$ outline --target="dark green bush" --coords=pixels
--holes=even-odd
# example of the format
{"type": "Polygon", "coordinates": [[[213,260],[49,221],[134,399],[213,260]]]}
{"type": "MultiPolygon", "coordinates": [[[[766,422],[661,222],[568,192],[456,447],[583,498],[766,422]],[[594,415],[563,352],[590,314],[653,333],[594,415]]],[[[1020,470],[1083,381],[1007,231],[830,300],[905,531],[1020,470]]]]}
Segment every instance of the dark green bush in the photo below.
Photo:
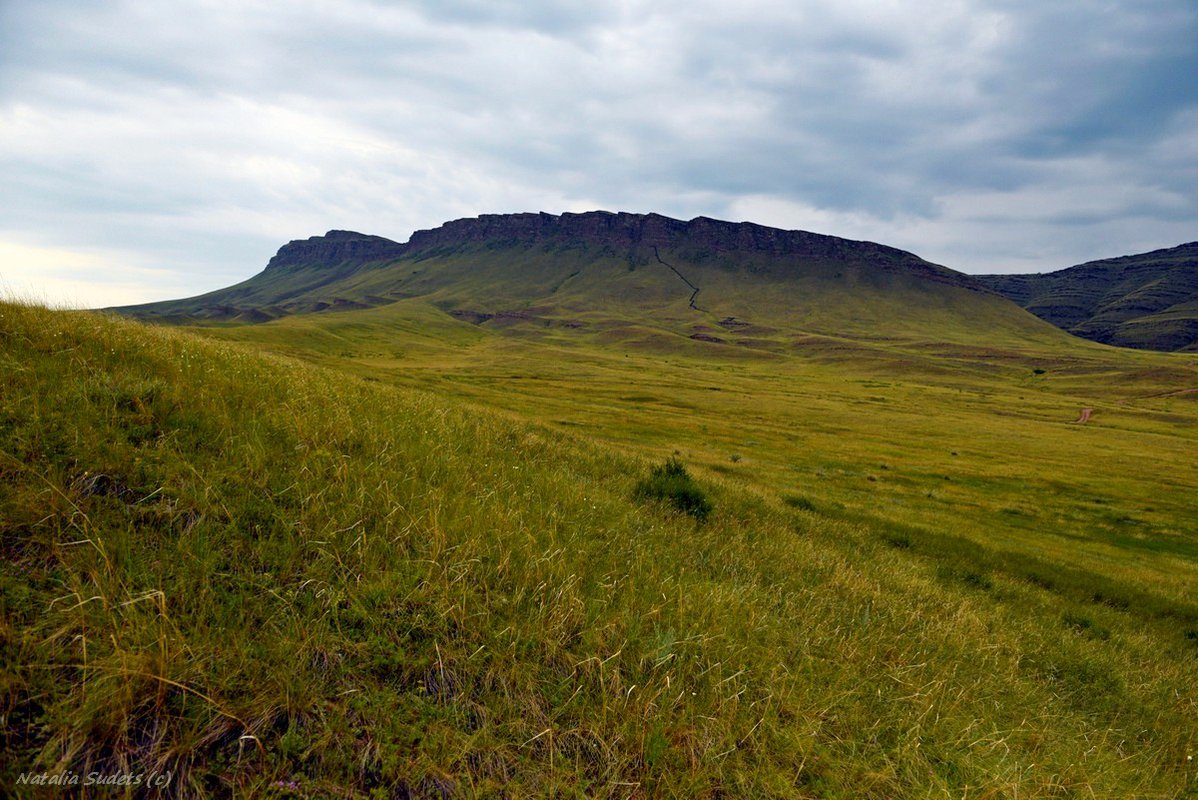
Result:
{"type": "Polygon", "coordinates": [[[700,522],[706,521],[712,510],[712,505],[702,488],[697,485],[680,460],[672,456],[663,464],[653,467],[649,476],[638,482],[635,492],[636,499],[665,500],[676,509],[692,516],[700,522]]]}
{"type": "Polygon", "coordinates": [[[816,510],[815,504],[809,499],[803,496],[795,494],[786,494],[782,496],[782,501],[788,506],[802,510],[813,512],[816,510]]]}

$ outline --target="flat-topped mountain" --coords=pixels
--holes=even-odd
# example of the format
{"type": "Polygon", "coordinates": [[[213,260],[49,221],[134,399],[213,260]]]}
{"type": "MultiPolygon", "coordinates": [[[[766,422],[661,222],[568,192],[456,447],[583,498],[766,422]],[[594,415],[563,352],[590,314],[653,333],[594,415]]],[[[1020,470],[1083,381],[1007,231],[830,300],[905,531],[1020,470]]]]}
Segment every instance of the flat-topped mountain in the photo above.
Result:
{"type": "Polygon", "coordinates": [[[784,331],[864,337],[983,341],[1004,332],[1043,337],[1050,329],[968,275],[928,262],[909,252],[875,243],[700,217],[685,222],[660,215],[599,212],[482,215],[415,232],[406,243],[344,230],[285,244],[262,273],[231,287],[193,298],[115,309],[130,316],[173,322],[262,322],[288,315],[368,308],[416,299],[460,321],[506,328],[552,328],[629,331],[650,326],[711,344],[728,341],[730,335],[784,331]]]}
{"type": "Polygon", "coordinates": [[[657,214],[595,212],[553,214],[541,213],[486,215],[449,222],[435,229],[415,232],[406,247],[409,253],[452,250],[475,244],[518,246],[545,244],[576,244],[632,251],[647,247],[683,247],[708,256],[737,253],[870,262],[879,270],[900,269],[916,272],[934,281],[966,286],[970,280],[964,275],[929,263],[908,252],[871,242],[851,240],[804,231],[779,229],[748,222],[729,222],[701,216],[686,222],[657,214]]]}
{"type": "Polygon", "coordinates": [[[1198,241],[1171,248],[1092,262],[1049,273],[1020,275],[995,275],[977,276],[979,280],[1040,317],[1079,336],[1113,345],[1162,350],[1198,350],[1198,241]]]}

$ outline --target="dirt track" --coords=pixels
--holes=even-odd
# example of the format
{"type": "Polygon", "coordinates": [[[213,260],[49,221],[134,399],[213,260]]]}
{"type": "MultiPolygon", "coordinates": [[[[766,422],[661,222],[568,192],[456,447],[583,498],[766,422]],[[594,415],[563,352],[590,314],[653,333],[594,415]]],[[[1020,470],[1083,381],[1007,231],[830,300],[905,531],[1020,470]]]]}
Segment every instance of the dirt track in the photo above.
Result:
{"type": "Polygon", "coordinates": [[[1142,399],[1177,396],[1198,393],[1198,388],[1187,388],[1183,389],[1175,390],[1142,396],[1142,399]]]}

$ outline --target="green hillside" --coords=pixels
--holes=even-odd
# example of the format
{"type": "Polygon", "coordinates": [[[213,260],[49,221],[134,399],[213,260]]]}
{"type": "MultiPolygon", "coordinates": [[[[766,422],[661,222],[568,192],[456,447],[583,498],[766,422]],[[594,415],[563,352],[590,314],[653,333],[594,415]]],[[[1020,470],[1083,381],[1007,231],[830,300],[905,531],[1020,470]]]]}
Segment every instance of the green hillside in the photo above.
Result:
{"type": "Polygon", "coordinates": [[[979,280],[1040,317],[1079,336],[1119,346],[1172,351],[1198,349],[1198,241],[1176,247],[1137,255],[1092,262],[1047,274],[977,276],[979,280]]]}
{"type": "MultiPolygon", "coordinates": [[[[953,530],[928,531],[872,523],[838,506],[813,475],[802,480],[809,497],[760,491],[737,477],[702,468],[699,486],[715,508],[705,525],[635,491],[651,463],[555,430],[460,406],[447,395],[398,389],[166,330],[73,313],[0,306],[3,369],[0,481],[2,635],[5,786],[26,770],[170,773],[175,796],[644,796],[649,797],[1172,796],[1186,784],[1194,734],[1195,631],[1193,530],[1181,527],[1158,548],[1103,537],[1071,537],[1077,553],[1122,553],[1124,564],[1104,575],[1073,556],[1004,554],[1002,541],[974,545],[953,530]]],[[[1121,434],[1176,471],[1172,480],[1193,489],[1194,471],[1157,430],[1136,434],[1132,423],[1121,434]]],[[[1115,482],[1076,500],[1098,515],[1150,514],[1115,482]]],[[[1063,472],[1023,487],[1025,513],[1059,515],[1048,503],[1063,472]]],[[[1121,439],[1079,429],[1061,455],[1088,460],[1121,439]]],[[[870,487],[921,479],[893,453],[876,453],[897,471],[870,487]]],[[[980,478],[953,475],[981,497],[980,478]]]]}
{"type": "Polygon", "coordinates": [[[385,238],[344,231],[331,231],[322,237],[294,241],[283,247],[263,272],[236,285],[191,298],[128,307],[120,310],[128,315],[170,322],[193,320],[212,320],[246,322],[261,322],[290,313],[319,311],[331,308],[342,310],[365,307],[365,303],[336,295],[339,285],[367,267],[393,258],[402,251],[402,246],[385,238]]]}

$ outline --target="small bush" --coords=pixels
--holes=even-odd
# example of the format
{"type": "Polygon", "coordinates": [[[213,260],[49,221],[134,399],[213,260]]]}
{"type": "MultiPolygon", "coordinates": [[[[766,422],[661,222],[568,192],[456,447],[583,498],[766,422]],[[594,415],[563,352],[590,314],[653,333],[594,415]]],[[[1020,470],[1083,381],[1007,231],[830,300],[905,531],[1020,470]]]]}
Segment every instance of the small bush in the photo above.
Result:
{"type": "Polygon", "coordinates": [[[712,506],[705,493],[694,481],[679,459],[672,456],[663,464],[652,468],[649,477],[638,482],[634,495],[639,499],[665,500],[678,510],[691,515],[700,522],[706,521],[712,510],[712,506]]]}
{"type": "Polygon", "coordinates": [[[812,512],[816,510],[815,504],[808,498],[797,494],[786,494],[782,496],[782,501],[788,506],[802,510],[812,512]]]}

